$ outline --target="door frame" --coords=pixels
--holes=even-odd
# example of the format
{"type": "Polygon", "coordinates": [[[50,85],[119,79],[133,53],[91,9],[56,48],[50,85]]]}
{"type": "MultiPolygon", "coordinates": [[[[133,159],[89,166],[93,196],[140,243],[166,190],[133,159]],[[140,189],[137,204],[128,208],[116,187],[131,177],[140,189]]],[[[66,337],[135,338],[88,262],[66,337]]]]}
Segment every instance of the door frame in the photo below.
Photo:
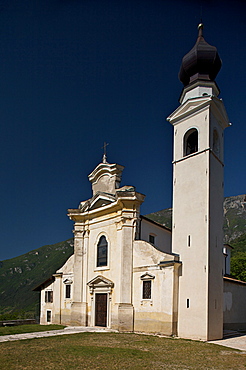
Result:
{"type": "Polygon", "coordinates": [[[93,279],[89,282],[87,284],[90,290],[91,298],[91,319],[90,326],[95,326],[96,320],[95,309],[96,311],[96,294],[107,294],[107,312],[106,323],[106,327],[109,328],[111,327],[111,307],[112,291],[114,284],[112,281],[99,275],[93,279]]]}
{"type": "Polygon", "coordinates": [[[95,320],[94,325],[97,326],[104,327],[108,327],[108,315],[109,317],[108,312],[108,294],[109,293],[95,292],[95,320]],[[106,296],[106,315],[105,320],[106,324],[105,326],[103,325],[96,325],[97,317],[97,297],[100,293],[101,296],[102,294],[106,296]]]}

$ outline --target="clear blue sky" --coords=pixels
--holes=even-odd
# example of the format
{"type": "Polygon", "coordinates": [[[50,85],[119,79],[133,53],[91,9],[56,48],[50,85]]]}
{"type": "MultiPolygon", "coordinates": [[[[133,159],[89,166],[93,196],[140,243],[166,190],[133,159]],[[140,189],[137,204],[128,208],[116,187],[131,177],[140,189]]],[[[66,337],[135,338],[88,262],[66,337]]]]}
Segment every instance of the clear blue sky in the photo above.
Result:
{"type": "Polygon", "coordinates": [[[1,198],[0,219],[0,260],[14,257],[46,244],[52,244],[72,237],[72,223],[66,216],[67,208],[77,208],[79,202],[91,198],[91,188],[87,176],[101,160],[103,141],[108,143],[108,161],[124,165],[122,185],[134,185],[138,191],[146,195],[146,200],[142,207],[142,215],[172,206],[172,127],[165,119],[177,106],[182,87],[177,77],[182,57],[193,47],[197,36],[197,26],[200,21],[201,5],[205,40],[218,48],[223,64],[217,80],[232,126],[225,132],[225,196],[238,195],[246,192],[245,149],[246,126],[245,111],[246,6],[245,1],[125,0],[5,0],[0,3],[0,167],[1,174],[0,189],[1,198]]]}

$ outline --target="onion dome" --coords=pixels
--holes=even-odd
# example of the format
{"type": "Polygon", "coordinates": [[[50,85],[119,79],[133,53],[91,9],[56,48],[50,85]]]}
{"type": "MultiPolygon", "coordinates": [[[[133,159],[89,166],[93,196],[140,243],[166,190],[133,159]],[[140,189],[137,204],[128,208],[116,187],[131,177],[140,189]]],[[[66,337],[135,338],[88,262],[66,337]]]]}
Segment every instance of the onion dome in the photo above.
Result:
{"type": "Polygon", "coordinates": [[[198,29],[198,37],[196,43],[192,49],[183,57],[182,62],[179,73],[179,78],[185,87],[186,86],[191,83],[197,80],[201,80],[214,81],[221,67],[222,63],[218,53],[216,47],[210,45],[204,40],[203,33],[203,24],[199,24],[198,29]]]}

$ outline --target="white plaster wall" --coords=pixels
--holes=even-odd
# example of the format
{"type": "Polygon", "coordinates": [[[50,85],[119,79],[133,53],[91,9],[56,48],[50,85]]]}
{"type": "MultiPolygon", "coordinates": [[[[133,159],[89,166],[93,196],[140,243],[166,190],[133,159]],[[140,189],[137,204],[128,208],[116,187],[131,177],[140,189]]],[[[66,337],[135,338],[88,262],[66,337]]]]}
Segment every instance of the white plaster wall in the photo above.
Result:
{"type": "Polygon", "coordinates": [[[173,300],[174,278],[174,266],[172,266],[161,268],[158,265],[160,261],[167,261],[173,260],[173,256],[159,251],[146,241],[134,241],[133,258],[133,264],[134,268],[133,277],[133,301],[135,313],[134,318],[134,331],[155,332],[161,332],[171,336],[173,328],[172,324],[173,318],[173,300]],[[151,279],[152,289],[151,299],[142,299],[143,283],[141,277],[146,273],[150,274],[154,278],[151,279]]]}
{"type": "MultiPolygon", "coordinates": [[[[61,310],[60,315],[60,322],[65,325],[69,325],[71,318],[71,308],[74,296],[74,255],[72,255],[66,262],[57,272],[58,273],[62,273],[62,277],[58,278],[56,278],[57,285],[56,290],[56,297],[57,301],[59,298],[57,297],[60,297],[60,302],[56,303],[57,307],[60,307],[61,310]],[[71,281],[71,294],[70,298],[65,298],[66,284],[63,282],[67,279],[71,281]],[[60,280],[60,287],[58,285],[58,280],[60,280]],[[60,288],[60,292],[61,293],[57,293],[59,288],[60,288]]],[[[58,316],[58,311],[57,314],[58,316]]]]}
{"type": "Polygon", "coordinates": [[[217,132],[219,137],[219,153],[216,153],[216,154],[222,163],[224,160],[224,136],[223,129],[216,118],[212,112],[210,114],[211,125],[210,138],[210,148],[213,149],[213,136],[214,128],[217,132]]]}
{"type": "Polygon", "coordinates": [[[141,232],[140,239],[148,242],[149,240],[149,235],[151,234],[155,236],[155,246],[162,251],[167,253],[171,253],[171,231],[169,231],[159,226],[144,219],[142,219],[141,222],[141,232]]]}
{"type": "Polygon", "coordinates": [[[136,268],[148,266],[148,267],[159,264],[160,261],[173,261],[174,257],[173,255],[163,252],[157,249],[152,245],[148,242],[139,240],[135,240],[133,244],[133,268],[136,268]]]}
{"type": "Polygon", "coordinates": [[[210,159],[209,168],[210,173],[209,184],[210,199],[209,206],[209,293],[209,319],[208,334],[210,338],[218,338],[223,336],[223,263],[224,259],[223,252],[223,203],[224,199],[223,178],[223,165],[211,152],[209,155],[210,159]]]}
{"type": "Polygon", "coordinates": [[[229,330],[246,330],[246,284],[234,282],[224,279],[224,305],[223,309],[224,319],[224,329],[229,330]]]}
{"type": "Polygon", "coordinates": [[[62,267],[57,270],[57,273],[69,274],[73,273],[74,263],[74,255],[75,254],[71,255],[62,267]]]}
{"type": "Polygon", "coordinates": [[[223,160],[223,140],[222,125],[211,113],[213,108],[208,107],[193,108],[198,101],[206,103],[206,99],[189,102],[184,108],[180,107],[179,113],[189,112],[189,116],[174,124],[174,154],[173,177],[173,224],[172,247],[173,252],[178,253],[183,264],[179,280],[178,336],[196,339],[218,339],[222,337],[222,244],[223,234],[222,236],[223,165],[211,152],[214,127],[220,136],[220,150],[219,159],[223,160]],[[190,128],[196,128],[198,132],[198,152],[184,157],[183,155],[184,135],[190,128]],[[189,299],[189,307],[186,306],[189,299]],[[188,242],[190,237],[190,247],[188,242]]]}
{"type": "Polygon", "coordinates": [[[55,281],[50,284],[45,288],[41,290],[41,296],[40,300],[41,304],[40,311],[40,324],[68,324],[70,319],[71,311],[71,305],[73,297],[73,284],[71,284],[71,298],[66,300],[65,295],[65,284],[63,283],[65,279],[71,279],[73,282],[73,273],[74,255],[72,255],[61,268],[56,271],[63,275],[61,276],[56,276],[55,281]],[[53,291],[53,303],[45,302],[45,291],[53,291]],[[52,310],[52,318],[50,323],[47,323],[47,310],[52,310]]]}
{"type": "Polygon", "coordinates": [[[180,259],[183,263],[179,280],[179,305],[178,336],[197,339],[205,339],[207,330],[208,280],[208,191],[206,171],[208,167],[208,154],[205,152],[199,155],[191,157],[187,160],[174,164],[174,179],[173,230],[173,252],[180,254],[180,259]],[[188,246],[188,237],[190,234],[190,246],[188,246]],[[189,308],[187,308],[187,299],[189,299],[189,308]]]}
{"type": "Polygon", "coordinates": [[[198,131],[198,152],[209,148],[209,113],[207,108],[196,115],[192,115],[174,127],[174,161],[179,161],[173,164],[173,222],[172,249],[174,253],[178,253],[183,264],[180,274],[179,281],[178,336],[196,339],[206,339],[208,312],[208,272],[209,268],[208,259],[208,228],[209,206],[208,202],[209,198],[209,155],[206,151],[185,157],[183,157],[183,139],[186,132],[191,128],[196,128],[198,131]],[[190,246],[188,246],[188,238],[190,234],[190,246]],[[187,298],[189,301],[189,307],[187,307],[187,298]]]}
{"type": "Polygon", "coordinates": [[[55,302],[54,297],[56,293],[55,289],[56,285],[55,282],[52,282],[52,283],[46,286],[46,288],[41,290],[40,305],[40,324],[44,325],[48,324],[52,324],[56,323],[55,320],[55,302]],[[48,291],[53,291],[53,302],[45,302],[45,292],[48,291]],[[47,322],[47,310],[49,310],[52,312],[51,317],[51,322],[47,322]]]}

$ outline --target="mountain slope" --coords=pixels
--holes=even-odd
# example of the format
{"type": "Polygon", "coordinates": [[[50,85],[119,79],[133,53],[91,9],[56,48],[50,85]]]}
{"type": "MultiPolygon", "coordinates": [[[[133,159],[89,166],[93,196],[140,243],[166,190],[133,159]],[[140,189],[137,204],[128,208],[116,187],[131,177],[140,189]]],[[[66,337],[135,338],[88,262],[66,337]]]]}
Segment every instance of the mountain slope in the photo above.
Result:
{"type": "Polygon", "coordinates": [[[225,198],[224,203],[224,223],[225,241],[230,242],[237,238],[246,233],[246,194],[230,197],[225,198]]]}
{"type": "MultiPolygon", "coordinates": [[[[242,195],[234,196],[225,198],[223,206],[224,208],[224,224],[225,242],[230,243],[235,239],[246,233],[246,195],[244,194],[242,195]]],[[[145,216],[168,227],[171,228],[172,220],[172,208],[168,208],[170,209],[165,209],[145,216]]]]}
{"type": "Polygon", "coordinates": [[[73,239],[69,239],[69,240],[52,245],[47,245],[17,257],[0,262],[0,314],[8,309],[15,310],[35,311],[38,300],[39,293],[31,291],[33,288],[53,274],[56,270],[60,268],[71,255],[73,252],[73,239]]]}

